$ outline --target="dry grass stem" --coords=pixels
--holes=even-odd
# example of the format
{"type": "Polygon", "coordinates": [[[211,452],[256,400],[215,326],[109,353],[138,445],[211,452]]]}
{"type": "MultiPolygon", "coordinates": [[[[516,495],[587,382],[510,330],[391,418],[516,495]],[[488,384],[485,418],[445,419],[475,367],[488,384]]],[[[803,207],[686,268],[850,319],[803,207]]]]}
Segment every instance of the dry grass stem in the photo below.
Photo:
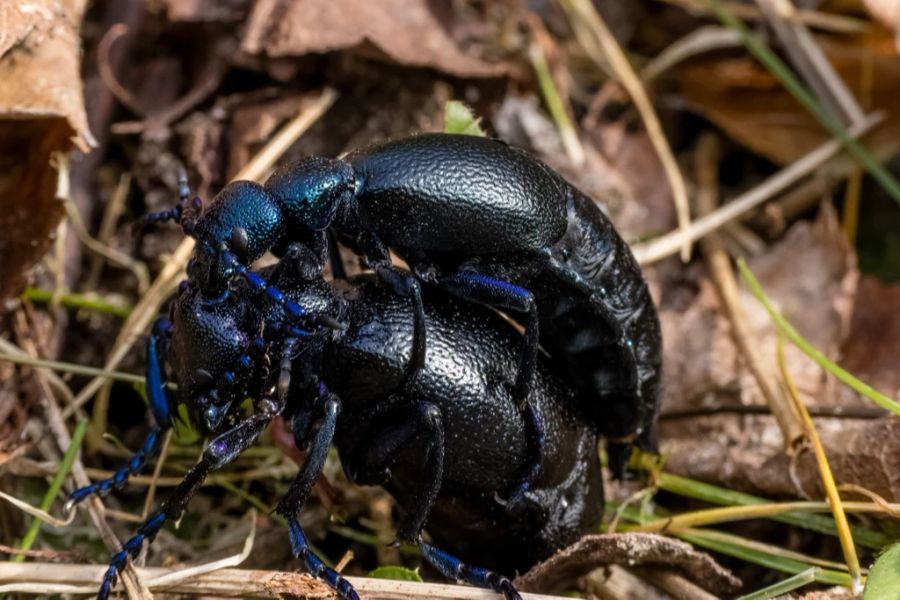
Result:
{"type": "Polygon", "coordinates": [[[782,335],[779,335],[777,350],[778,363],[782,373],[782,378],[788,389],[789,395],[801,417],[806,436],[813,449],[819,469],[822,482],[833,514],[838,535],[852,582],[852,593],[859,595],[862,591],[862,577],[859,561],[843,504],[836,486],[835,481],[822,444],[815,426],[805,406],[801,400],[788,371],[784,356],[782,335]]]}
{"type": "MultiPolygon", "coordinates": [[[[746,322],[740,304],[738,288],[730,258],[723,248],[718,236],[713,233],[703,239],[701,243],[712,279],[716,287],[725,315],[729,321],[734,339],[780,428],[786,449],[791,453],[804,436],[803,429],[798,415],[789,400],[782,391],[773,373],[765,367],[758,345],[746,322]]],[[[698,188],[696,202],[699,214],[703,216],[713,213],[718,203],[718,151],[716,140],[711,133],[701,138],[697,148],[696,175],[698,188]]]]}
{"type": "MultiPolygon", "coordinates": [[[[861,19],[833,13],[808,9],[795,9],[788,19],[821,30],[835,33],[850,34],[861,34],[871,29],[870,22],[861,19]]],[[[726,2],[725,4],[730,11],[744,20],[759,21],[763,20],[764,16],[759,9],[751,5],[740,2],[726,2]]],[[[709,15],[710,12],[702,0],[660,0],[666,3],[681,7],[690,12],[701,15],[709,15]]]]}
{"type": "MultiPolygon", "coordinates": [[[[740,506],[732,506],[699,510],[659,519],[644,524],[627,527],[627,531],[653,533],[676,533],[692,528],[737,521],[772,517],[794,512],[813,513],[825,513],[833,511],[830,503],[817,501],[796,501],[794,502],[779,502],[740,506]]],[[[900,503],[856,502],[843,502],[843,506],[848,512],[859,513],[880,514],[896,518],[896,512],[900,507],[900,503]]]]}
{"type": "Polygon", "coordinates": [[[672,43],[641,70],[640,77],[645,84],[651,82],[673,66],[696,55],[720,49],[742,47],[743,43],[739,35],[735,31],[721,26],[708,25],[699,28],[672,43]]]}
{"type": "Polygon", "coordinates": [[[807,84],[822,103],[836,115],[840,115],[846,124],[858,123],[865,117],[861,107],[844,83],[838,76],[822,50],[803,23],[794,18],[795,8],[788,0],[757,0],[757,2],[782,43],[795,68],[800,72],[807,84]]]}
{"type": "MultiPolygon", "coordinates": [[[[683,246],[682,238],[686,236],[693,243],[728,223],[741,217],[751,210],[776,196],[812,173],[830,159],[839,154],[842,149],[841,142],[829,140],[750,190],[740,195],[714,212],[698,219],[691,223],[686,231],[677,230],[645,243],[636,245],[632,249],[640,264],[647,265],[656,262],[674,254],[683,246]]],[[[880,112],[866,117],[864,121],[850,127],[848,131],[851,136],[857,138],[885,118],[880,112]]]]}
{"type": "Polygon", "coordinates": [[[686,234],[690,223],[690,217],[687,188],[683,177],[654,108],[639,78],[633,69],[626,55],[593,5],[587,0],[562,0],[561,4],[566,11],[578,41],[595,62],[601,65],[606,61],[633,101],[644,123],[647,133],[661,162],[671,189],[678,219],[679,230],[684,234],[681,239],[681,259],[686,262],[690,257],[692,239],[686,234]]]}

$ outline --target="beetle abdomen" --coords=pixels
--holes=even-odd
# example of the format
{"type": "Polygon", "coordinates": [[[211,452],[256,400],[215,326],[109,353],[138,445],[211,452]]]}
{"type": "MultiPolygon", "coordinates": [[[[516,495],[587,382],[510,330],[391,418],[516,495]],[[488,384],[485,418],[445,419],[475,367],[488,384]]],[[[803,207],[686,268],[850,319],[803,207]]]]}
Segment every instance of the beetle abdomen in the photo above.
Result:
{"type": "MultiPolygon", "coordinates": [[[[560,281],[547,274],[541,277],[537,292],[541,318],[541,342],[553,356],[559,356],[572,382],[583,394],[581,413],[608,437],[617,438],[643,433],[650,429],[658,408],[662,367],[660,328],[656,311],[640,268],[627,245],[592,201],[574,188],[570,188],[569,224],[565,237],[552,249],[553,256],[580,276],[580,285],[571,285],[566,293],[560,281]]],[[[645,446],[654,444],[644,435],[645,446]]]]}
{"type": "Polygon", "coordinates": [[[551,170],[525,152],[491,139],[464,135],[424,134],[415,137],[394,141],[348,156],[356,174],[358,207],[361,217],[389,246],[430,251],[457,251],[463,247],[469,255],[537,250],[555,244],[566,231],[565,183],[551,170]]]}

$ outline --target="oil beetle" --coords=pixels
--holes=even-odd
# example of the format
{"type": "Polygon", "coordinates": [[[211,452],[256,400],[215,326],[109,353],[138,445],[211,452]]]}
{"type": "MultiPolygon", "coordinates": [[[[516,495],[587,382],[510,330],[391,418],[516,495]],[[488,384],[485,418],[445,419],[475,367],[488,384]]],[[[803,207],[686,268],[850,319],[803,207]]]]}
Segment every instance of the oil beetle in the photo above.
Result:
{"type": "MultiPolygon", "coordinates": [[[[171,325],[152,338],[149,347],[165,346],[173,378],[179,382],[178,398],[167,398],[167,406],[180,399],[212,438],[199,461],[160,508],[112,560],[98,597],[106,598],[128,556],[137,555],[145,539],[152,540],[167,519],[176,519],[208,473],[233,460],[255,441],[273,416],[283,414],[299,447],[309,449],[306,461],[276,511],[287,519],[293,551],[313,574],[322,578],[345,599],[358,598],[350,583],[312,554],[297,517],[323,464],[328,447],[334,442],[348,478],[362,485],[383,485],[395,495],[404,514],[397,531],[398,540],[419,544],[425,558],[448,577],[499,592],[509,599],[521,598],[505,574],[524,570],[593,529],[601,518],[603,495],[595,432],[574,413],[575,391],[567,387],[542,357],[538,360],[528,398],[543,423],[541,463],[530,489],[514,504],[497,504],[493,496],[517,480],[529,461],[528,425],[519,412],[514,396],[520,335],[497,313],[431,290],[423,297],[424,323],[417,321],[412,306],[370,275],[331,285],[320,278],[305,279],[292,267],[305,250],[294,246],[279,266],[257,275],[283,291],[285,298],[344,325],[310,331],[283,325],[292,318],[281,304],[260,305],[253,289],[238,285],[220,302],[210,303],[194,285],[183,286],[171,310],[171,325]],[[416,367],[419,376],[407,378],[410,363],[417,361],[411,341],[422,324],[429,328],[430,351],[416,367]],[[250,414],[243,414],[232,401],[245,394],[258,400],[250,414]],[[422,540],[422,528],[427,526],[434,544],[422,540]]],[[[77,491],[72,498],[104,490],[96,488],[77,491]]],[[[164,374],[165,366],[159,361],[149,373],[164,374]]]]}
{"type": "MultiPolygon", "coordinates": [[[[526,400],[540,342],[559,363],[579,391],[578,410],[593,427],[610,439],[610,459],[615,472],[621,474],[635,438],[644,449],[655,450],[656,442],[652,426],[658,410],[661,378],[661,336],[657,315],[640,268],[624,241],[592,201],[544,164],[526,152],[492,139],[465,135],[425,134],[378,145],[337,160],[311,156],[277,170],[262,186],[244,180],[227,185],[202,215],[196,202],[150,216],[151,222],[177,218],[198,243],[190,275],[211,299],[220,298],[233,277],[250,273],[246,266],[270,249],[278,256],[294,241],[310,248],[311,268],[322,266],[327,250],[325,231],[329,227],[399,294],[412,298],[419,322],[424,319],[419,281],[425,281],[462,298],[506,310],[526,326],[515,389],[516,401],[529,420],[531,435],[536,438],[541,425],[526,400]],[[405,258],[416,278],[391,266],[388,248],[405,258]]],[[[260,287],[298,319],[305,315],[302,305],[285,305],[280,290],[260,287]]],[[[532,467],[507,494],[509,499],[520,497],[537,471],[532,467]]],[[[424,327],[414,346],[425,352],[424,327]]],[[[532,456],[533,467],[540,461],[539,448],[532,456]]]]}

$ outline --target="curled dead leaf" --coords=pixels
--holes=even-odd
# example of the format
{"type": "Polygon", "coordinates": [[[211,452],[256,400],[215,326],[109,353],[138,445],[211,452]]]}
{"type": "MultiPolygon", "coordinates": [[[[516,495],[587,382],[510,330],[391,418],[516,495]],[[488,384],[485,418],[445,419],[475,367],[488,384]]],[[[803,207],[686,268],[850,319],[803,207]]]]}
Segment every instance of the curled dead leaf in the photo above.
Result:
{"type": "Polygon", "coordinates": [[[739,589],[741,582],[728,570],[718,564],[708,555],[695,549],[689,544],[661,535],[645,533],[611,533],[586,536],[574,544],[560,551],[516,579],[515,583],[520,589],[535,592],[551,593],[558,591],[575,580],[598,568],[613,564],[629,567],[648,566],[661,569],[674,570],[702,588],[718,595],[730,595],[739,589]]]}
{"type": "Polygon", "coordinates": [[[382,0],[376,3],[365,0],[260,0],[254,7],[241,47],[249,54],[264,54],[270,57],[299,56],[311,53],[322,53],[349,48],[376,49],[391,59],[404,65],[433,68],[459,77],[494,77],[507,75],[509,65],[488,63],[463,52],[444,28],[445,15],[435,15],[434,4],[424,0],[382,0]]]}
{"type": "Polygon", "coordinates": [[[28,3],[28,12],[20,3],[3,3],[0,13],[0,68],[0,197],[3,210],[0,214],[0,301],[14,294],[23,284],[25,271],[48,250],[53,232],[63,215],[61,203],[55,198],[57,173],[50,163],[53,153],[69,151],[74,144],[86,152],[93,143],[86,121],[79,70],[80,47],[78,34],[84,3],[73,0],[38,0],[28,3]]]}

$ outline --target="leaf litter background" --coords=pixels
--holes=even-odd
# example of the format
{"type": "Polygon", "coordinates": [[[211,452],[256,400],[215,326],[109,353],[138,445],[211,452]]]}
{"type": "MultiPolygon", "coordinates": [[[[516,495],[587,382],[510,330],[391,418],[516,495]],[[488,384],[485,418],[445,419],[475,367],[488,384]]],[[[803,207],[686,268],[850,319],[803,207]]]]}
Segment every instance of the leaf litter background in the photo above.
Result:
{"type": "MultiPolygon", "coordinates": [[[[529,148],[594,198],[636,248],[677,228],[671,185],[643,121],[610,65],[594,62],[572,7],[593,6],[645,82],[693,201],[703,186],[701,168],[716,172],[714,195],[726,203],[829,140],[829,134],[708,10],[713,3],[699,0],[562,2],[536,1],[189,0],[123,1],[36,0],[0,4],[0,295],[3,301],[2,351],[102,367],[130,307],[138,303],[182,237],[174,228],[159,228],[138,237],[129,225],[142,214],[172,205],[179,166],[187,168],[194,191],[209,199],[293,117],[315,105],[327,87],[337,98],[280,160],[315,153],[332,156],[386,138],[442,129],[446,102],[459,99],[471,105],[489,134],[529,148]]],[[[809,176],[713,234],[731,258],[743,257],[781,313],[821,352],[891,398],[900,396],[900,206],[846,156],[819,163],[809,176]]],[[[710,245],[703,245],[686,264],[673,255],[646,266],[664,329],[666,380],[661,425],[663,472],[774,500],[825,499],[821,478],[809,446],[786,447],[783,429],[774,419],[734,332],[743,330],[758,350],[764,374],[778,380],[775,325],[760,304],[741,287],[739,324],[723,304],[710,270],[710,245]]],[[[129,383],[108,385],[77,410],[68,406],[90,378],[41,371],[0,361],[0,488],[38,505],[78,418],[91,418],[82,459],[92,477],[114,467],[146,431],[141,396],[129,383]]],[[[761,1],[728,5],[801,75],[809,74],[783,27],[801,27],[863,111],[884,113],[864,142],[895,176],[900,175],[900,56],[896,42],[900,4],[890,0],[797,2],[795,17],[771,9],[785,2],[761,1]]],[[[601,598],[734,597],[786,578],[780,570],[646,533],[588,539],[520,579],[526,590],[570,591],[601,598]]],[[[247,536],[241,518],[253,502],[259,509],[255,547],[243,568],[296,570],[283,529],[269,512],[296,469],[271,443],[250,453],[194,499],[179,529],[166,529],[152,546],[148,563],[170,565],[233,554],[247,536]]],[[[790,344],[785,349],[787,370],[813,417],[838,484],[859,485],[889,502],[900,502],[900,425],[881,409],[843,385],[790,344]]],[[[344,573],[363,575],[380,565],[420,566],[418,556],[389,547],[394,513],[386,493],[347,485],[333,460],[303,516],[317,546],[334,563],[353,551],[344,573]]],[[[777,548],[843,563],[837,538],[764,519],[714,526],[719,530],[777,548]]],[[[37,560],[106,562],[102,532],[81,516],[65,530],[44,526],[36,540],[37,560]]],[[[146,509],[149,475],[130,491],[104,499],[113,533],[123,540],[146,509]]],[[[199,444],[183,437],[170,449],[155,484],[160,495],[191,465],[199,444]]],[[[5,502],[0,505],[1,551],[14,554],[31,519],[5,502]]],[[[710,505],[662,490],[648,506],[659,516],[710,505]]],[[[608,484],[608,512],[653,482],[646,473],[634,482],[608,484]]],[[[897,538],[897,520],[872,514],[853,518],[888,541],[897,538]]],[[[813,584],[794,593],[807,598],[851,596],[850,591],[813,584]]],[[[116,369],[141,373],[143,353],[131,350],[116,369]]],[[[874,562],[878,548],[857,544],[864,568],[874,562]]],[[[834,98],[812,85],[826,106],[834,98]]],[[[709,210],[694,205],[694,219],[709,210]]],[[[425,567],[426,580],[441,580],[425,567]]]]}

